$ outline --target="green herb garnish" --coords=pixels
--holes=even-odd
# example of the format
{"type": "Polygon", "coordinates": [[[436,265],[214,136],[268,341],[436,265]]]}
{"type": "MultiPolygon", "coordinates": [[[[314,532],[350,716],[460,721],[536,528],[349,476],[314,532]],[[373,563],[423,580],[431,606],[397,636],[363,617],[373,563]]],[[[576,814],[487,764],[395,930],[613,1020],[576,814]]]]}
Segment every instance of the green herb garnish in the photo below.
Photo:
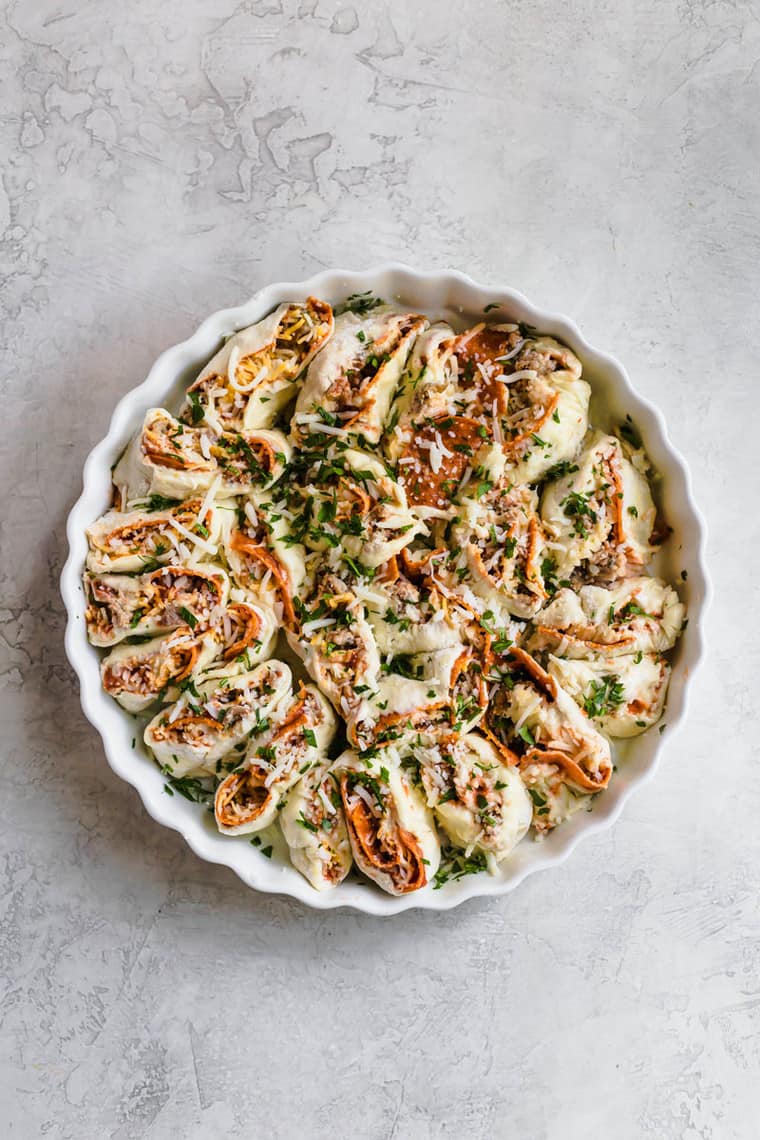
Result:
{"type": "Polygon", "coordinates": [[[190,390],[187,395],[191,405],[191,424],[196,425],[204,419],[205,412],[197,392],[190,390]]]}
{"type": "Polygon", "coordinates": [[[615,675],[604,675],[600,681],[592,681],[583,706],[588,716],[592,718],[599,718],[609,714],[624,701],[625,697],[624,687],[615,675]]]}
{"type": "Polygon", "coordinates": [[[198,620],[196,617],[187,607],[182,606],[178,608],[178,612],[189,627],[194,630],[198,624],[198,620]]]}
{"type": "Polygon", "coordinates": [[[350,295],[345,302],[335,306],[334,311],[336,316],[346,312],[350,312],[361,316],[365,315],[374,309],[380,306],[384,303],[380,298],[374,296],[370,290],[350,295]]]}

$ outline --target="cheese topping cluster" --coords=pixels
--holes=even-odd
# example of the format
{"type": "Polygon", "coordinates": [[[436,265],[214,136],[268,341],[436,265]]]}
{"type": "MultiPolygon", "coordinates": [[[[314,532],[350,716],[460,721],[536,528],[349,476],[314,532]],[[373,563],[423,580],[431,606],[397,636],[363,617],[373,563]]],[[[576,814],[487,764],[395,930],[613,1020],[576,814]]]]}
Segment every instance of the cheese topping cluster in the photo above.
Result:
{"type": "Polygon", "coordinates": [[[166,776],[166,792],[212,803],[216,825],[224,835],[245,835],[271,857],[270,828],[279,825],[295,867],[319,890],[336,887],[354,867],[393,895],[496,867],[530,831],[538,838],[584,807],[607,786],[613,771],[612,740],[646,732],[662,715],[670,672],[666,656],[683,628],[685,611],[674,588],[645,570],[667,533],[650,493],[648,460],[630,421],[609,435],[588,425],[590,391],[579,360],[565,345],[523,324],[482,322],[462,332],[361,293],[334,308],[317,298],[281,305],[266,319],[231,336],[188,389],[178,413],[153,407],[113,473],[114,507],[89,527],[85,587],[89,639],[107,651],[102,660],[103,687],[129,712],[146,717],[144,742],[166,776]]]}

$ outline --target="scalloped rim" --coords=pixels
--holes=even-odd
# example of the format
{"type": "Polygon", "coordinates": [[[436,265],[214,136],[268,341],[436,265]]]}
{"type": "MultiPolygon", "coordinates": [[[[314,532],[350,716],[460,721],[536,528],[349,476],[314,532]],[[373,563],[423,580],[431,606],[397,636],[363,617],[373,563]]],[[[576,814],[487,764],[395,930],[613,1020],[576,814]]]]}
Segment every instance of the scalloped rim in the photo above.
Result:
{"type": "Polygon", "coordinates": [[[509,317],[527,322],[564,340],[610,387],[618,404],[623,402],[634,412],[648,451],[662,475],[666,498],[673,497],[681,522],[675,529],[680,541],[680,561],[688,569],[689,623],[674,666],[667,711],[668,742],[683,724],[688,710],[688,696],[694,672],[704,654],[703,622],[712,594],[705,556],[706,526],[693,498],[689,468],[670,442],[662,413],[635,390],[623,366],[613,357],[590,346],[570,318],[535,307],[522,293],[504,286],[483,286],[459,271],[419,272],[399,263],[386,263],[363,271],[327,270],[303,281],[278,283],[262,288],[244,305],[218,311],[205,320],[191,337],[160,354],[144,382],[127,393],[115,407],[106,437],[92,449],[83,467],[83,491],[67,518],[68,556],[61,575],[61,592],[68,616],[65,638],[66,654],[80,681],[80,699],[85,716],[100,734],[111,769],[137,790],[147,811],[155,820],[179,832],[199,858],[230,867],[249,886],[264,892],[286,894],[317,910],[345,906],[380,917],[412,909],[447,910],[471,898],[503,895],[514,889],[529,874],[555,866],[567,859],[581,839],[613,825],[633,791],[655,774],[664,737],[651,731],[631,742],[626,768],[633,762],[639,740],[638,771],[616,779],[591,813],[579,813],[542,843],[522,844],[507,863],[505,877],[471,876],[433,892],[431,887],[399,899],[363,883],[345,882],[336,891],[316,892],[295,869],[265,859],[249,845],[216,842],[220,837],[204,827],[196,806],[163,795],[163,780],[155,766],[136,762],[136,754],[112,730],[130,717],[102,692],[98,656],[87,641],[82,604],[81,574],[86,552],[85,528],[103,509],[112,466],[147,407],[161,404],[186,370],[203,366],[225,334],[259,320],[279,302],[313,294],[333,299],[366,289],[387,297],[402,294],[423,311],[440,308],[424,297],[447,295],[448,305],[476,315],[489,303],[505,308],[509,317]]]}

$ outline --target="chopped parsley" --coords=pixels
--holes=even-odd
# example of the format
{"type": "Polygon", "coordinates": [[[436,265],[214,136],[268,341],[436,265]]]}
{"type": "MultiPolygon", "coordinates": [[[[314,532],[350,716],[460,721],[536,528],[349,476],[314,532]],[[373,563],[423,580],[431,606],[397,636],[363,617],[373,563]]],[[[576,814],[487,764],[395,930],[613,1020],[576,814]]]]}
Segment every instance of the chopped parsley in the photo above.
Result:
{"type": "Polygon", "coordinates": [[[356,578],[367,578],[371,580],[377,574],[377,568],[371,568],[366,566],[344,552],[341,554],[342,560],[356,578]]]}
{"type": "Polygon", "coordinates": [[[153,512],[167,510],[180,505],[181,500],[171,498],[158,494],[152,494],[147,498],[146,511],[153,512]]]}
{"type": "MultiPolygon", "coordinates": [[[[381,785],[378,780],[365,771],[354,771],[349,774],[348,782],[351,787],[358,783],[365,787],[375,798],[380,808],[384,808],[385,798],[381,785]]],[[[362,755],[366,758],[369,753],[374,751],[374,749],[368,749],[362,755]]]]}
{"type": "Polygon", "coordinates": [[[409,629],[411,623],[411,619],[405,618],[399,618],[389,607],[384,614],[384,621],[390,625],[398,626],[400,632],[404,632],[409,629]]]}
{"type": "Polygon", "coordinates": [[[315,410],[322,422],[330,426],[337,426],[338,420],[336,416],[329,412],[323,407],[319,405],[315,405],[315,410]]]}
{"type": "Polygon", "coordinates": [[[553,596],[557,589],[556,575],[557,571],[557,564],[555,558],[551,556],[545,556],[542,560],[540,566],[540,571],[544,586],[549,596],[553,596]]]}
{"type": "Polygon", "coordinates": [[[546,480],[555,480],[574,473],[579,470],[578,466],[567,460],[561,460],[553,465],[546,473],[546,480]]]}
{"type": "Polygon", "coordinates": [[[196,425],[204,419],[205,413],[197,392],[190,390],[188,393],[188,397],[191,407],[190,415],[192,424],[196,425]]]}
{"type": "Polygon", "coordinates": [[[622,438],[631,445],[634,449],[638,449],[642,447],[642,441],[630,415],[626,415],[626,422],[619,426],[619,433],[622,438]]]}
{"type": "Polygon", "coordinates": [[[198,620],[196,617],[187,607],[182,606],[178,608],[178,612],[189,627],[194,630],[198,624],[198,620]]]}
{"type": "Polygon", "coordinates": [[[590,718],[599,718],[609,714],[625,700],[624,686],[615,675],[604,675],[600,681],[592,681],[583,704],[584,710],[590,718]]]}
{"type": "Polygon", "coordinates": [[[528,787],[529,794],[534,804],[538,808],[545,808],[547,804],[547,801],[544,795],[538,791],[535,787],[528,787]]]}
{"type": "Polygon", "coordinates": [[[366,315],[371,311],[384,303],[381,298],[375,297],[370,290],[352,294],[346,300],[346,301],[334,307],[334,312],[336,316],[346,312],[350,312],[360,316],[366,315]]]}
{"type": "Polygon", "coordinates": [[[618,617],[624,620],[630,617],[639,616],[650,619],[654,619],[654,615],[648,613],[634,600],[630,600],[619,612],[618,617]]]}
{"type": "Polygon", "coordinates": [[[491,646],[493,651],[498,654],[505,653],[513,644],[512,640],[506,637],[505,631],[501,630],[494,639],[491,646]]]}
{"type": "Polygon", "coordinates": [[[176,792],[191,802],[206,803],[211,799],[213,792],[200,779],[193,777],[175,777],[171,775],[168,769],[164,767],[163,771],[167,781],[164,787],[164,792],[171,796],[176,792]]]}
{"type": "Polygon", "coordinates": [[[433,889],[439,889],[450,881],[457,881],[467,875],[474,874],[487,870],[487,858],[484,852],[476,851],[467,857],[463,852],[451,851],[446,853],[434,877],[433,889]]]}
{"type": "Polygon", "coordinates": [[[573,518],[573,529],[578,536],[584,539],[588,537],[585,520],[595,523],[598,518],[597,512],[590,505],[590,493],[572,491],[559,503],[567,518],[573,518]]]}
{"type": "Polygon", "coordinates": [[[382,664],[381,670],[385,673],[398,675],[408,679],[421,679],[424,671],[423,666],[419,663],[415,663],[409,654],[400,654],[391,657],[388,661],[382,664]]]}

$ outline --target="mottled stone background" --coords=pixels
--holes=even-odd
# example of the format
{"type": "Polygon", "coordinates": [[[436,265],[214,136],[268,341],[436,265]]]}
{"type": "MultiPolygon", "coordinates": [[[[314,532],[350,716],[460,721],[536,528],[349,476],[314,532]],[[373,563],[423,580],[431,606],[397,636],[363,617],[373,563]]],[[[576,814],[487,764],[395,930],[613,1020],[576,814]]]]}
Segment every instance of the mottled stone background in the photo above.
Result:
{"type": "Polygon", "coordinates": [[[271,1138],[614,1140],[757,1137],[760,809],[757,772],[758,688],[757,331],[759,291],[760,9],[745,0],[397,1],[347,4],[316,0],[131,0],[33,0],[1,4],[2,456],[2,860],[0,1134],[53,1140],[271,1138]],[[57,589],[66,514],[79,491],[81,466],[121,393],[141,379],[160,350],[189,334],[208,312],[243,300],[261,284],[337,264],[362,267],[391,256],[516,285],[541,304],[573,314],[590,339],[625,359],[640,390],[664,408],[675,443],[691,460],[697,496],[709,520],[716,599],[708,624],[713,653],[697,682],[690,723],[613,831],[585,842],[564,868],[533,878],[507,899],[380,922],[349,913],[314,914],[291,901],[255,896],[224,869],[202,864],[177,836],[149,820],[134,792],[109,772],[97,734],[85,723],[62,647],[63,615],[57,589]]]}

